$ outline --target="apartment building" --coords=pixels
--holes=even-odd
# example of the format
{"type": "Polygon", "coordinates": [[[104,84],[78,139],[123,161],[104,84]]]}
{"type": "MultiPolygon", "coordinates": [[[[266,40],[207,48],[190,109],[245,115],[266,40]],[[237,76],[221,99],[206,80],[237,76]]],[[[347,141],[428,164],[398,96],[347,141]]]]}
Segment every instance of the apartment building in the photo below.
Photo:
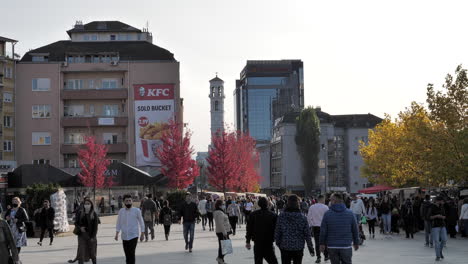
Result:
{"type": "Polygon", "coordinates": [[[74,27],[66,32],[71,39],[58,41],[27,52],[18,64],[17,98],[22,103],[17,112],[17,122],[18,136],[21,140],[17,145],[19,164],[50,164],[58,168],[72,169],[78,167],[77,151],[85,142],[85,137],[90,135],[108,146],[108,158],[113,161],[121,161],[137,167],[157,167],[161,165],[153,153],[162,128],[162,124],[173,118],[182,123],[182,101],[180,94],[179,63],[171,52],[153,44],[152,34],[146,29],[141,30],[118,21],[96,21],[85,24],[78,21],[74,27]],[[151,135],[143,134],[149,127],[159,131],[151,135]]]}
{"type": "Polygon", "coordinates": [[[16,73],[15,68],[16,59],[15,58],[14,47],[17,42],[16,40],[11,39],[0,36],[0,114],[0,120],[4,121],[0,124],[0,138],[1,142],[0,153],[0,172],[5,172],[13,169],[16,167],[15,154],[15,86],[15,77],[16,73]]]}
{"type": "MultiPolygon", "coordinates": [[[[360,170],[364,163],[359,151],[360,141],[367,142],[369,130],[373,128],[383,120],[371,114],[337,115],[330,115],[317,108],[316,112],[320,122],[320,146],[318,175],[315,179],[315,186],[313,191],[321,192],[338,191],[347,191],[354,194],[360,189],[367,187],[368,181],[361,176],[360,170]]],[[[301,112],[291,112],[276,120],[271,141],[268,148],[261,148],[260,162],[260,169],[263,179],[261,185],[262,189],[274,191],[287,190],[302,194],[304,190],[302,178],[302,162],[295,143],[296,129],[296,120],[301,112]]]]}

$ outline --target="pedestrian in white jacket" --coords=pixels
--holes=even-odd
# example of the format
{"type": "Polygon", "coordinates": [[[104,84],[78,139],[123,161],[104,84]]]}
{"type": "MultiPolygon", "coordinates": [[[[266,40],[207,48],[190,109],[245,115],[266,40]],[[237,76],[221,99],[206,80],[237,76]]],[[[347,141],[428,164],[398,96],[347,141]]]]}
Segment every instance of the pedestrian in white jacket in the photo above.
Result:
{"type": "Polygon", "coordinates": [[[366,214],[366,209],[362,200],[354,195],[352,197],[353,200],[350,205],[350,210],[352,211],[356,218],[357,224],[359,224],[361,220],[361,217],[366,214]]]}

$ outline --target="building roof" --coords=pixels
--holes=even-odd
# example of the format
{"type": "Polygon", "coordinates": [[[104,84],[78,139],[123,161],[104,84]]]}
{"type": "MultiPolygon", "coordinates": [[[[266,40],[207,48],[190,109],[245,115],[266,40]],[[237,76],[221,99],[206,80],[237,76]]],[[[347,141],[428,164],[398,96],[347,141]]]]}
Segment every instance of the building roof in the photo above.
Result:
{"type": "Polygon", "coordinates": [[[0,42],[12,42],[15,43],[19,41],[11,39],[4,37],[0,36],[0,42]]]}
{"type": "Polygon", "coordinates": [[[216,77],[210,80],[210,82],[225,82],[217,76],[216,77]]]}
{"type": "Polygon", "coordinates": [[[73,29],[67,31],[68,35],[72,36],[71,35],[71,33],[86,32],[141,32],[141,30],[119,21],[94,21],[83,25],[78,23],[75,25],[73,29]]]}
{"type": "Polygon", "coordinates": [[[369,113],[370,114],[366,114],[344,115],[333,115],[332,118],[335,126],[338,127],[350,128],[353,127],[362,127],[369,128],[374,127],[381,122],[382,122],[382,119],[376,116],[369,113]]]}
{"type": "MultiPolygon", "coordinates": [[[[370,114],[364,114],[342,115],[331,115],[316,108],[316,113],[321,123],[332,123],[334,126],[346,128],[359,127],[371,128],[374,127],[382,121],[382,119],[374,115],[370,114]]],[[[300,112],[290,112],[281,117],[277,124],[284,123],[296,123],[297,118],[300,114],[300,112]]]]}
{"type": "Polygon", "coordinates": [[[28,52],[22,57],[21,62],[28,62],[32,61],[32,54],[36,53],[43,54],[48,54],[48,62],[60,62],[65,61],[66,54],[72,53],[91,54],[115,52],[119,53],[120,60],[129,60],[133,61],[144,60],[162,60],[175,61],[174,54],[167,50],[145,41],[119,41],[97,42],[73,42],[68,40],[58,41],[53,43],[28,52]]]}

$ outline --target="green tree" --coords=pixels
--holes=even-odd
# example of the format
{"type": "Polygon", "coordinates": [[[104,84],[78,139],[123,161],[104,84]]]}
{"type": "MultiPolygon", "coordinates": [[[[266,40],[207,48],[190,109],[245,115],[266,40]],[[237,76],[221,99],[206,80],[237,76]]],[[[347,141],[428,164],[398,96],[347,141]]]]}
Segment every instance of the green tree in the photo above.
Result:
{"type": "Polygon", "coordinates": [[[46,200],[50,200],[50,195],[51,195],[56,192],[57,192],[60,187],[59,185],[50,183],[48,184],[34,184],[27,187],[26,192],[26,203],[28,207],[29,211],[28,213],[32,214],[33,211],[43,206],[43,201],[46,200]]]}
{"type": "Polygon", "coordinates": [[[467,70],[462,68],[460,64],[455,71],[455,76],[447,74],[442,90],[436,91],[433,84],[428,84],[427,91],[427,100],[430,118],[437,122],[437,137],[433,139],[438,143],[434,149],[434,153],[433,162],[437,164],[434,168],[441,175],[448,179],[461,184],[468,182],[468,158],[466,154],[468,150],[468,81],[467,70]]]}
{"type": "Polygon", "coordinates": [[[320,138],[320,122],[313,107],[308,107],[302,111],[296,121],[296,131],[297,129],[295,140],[300,157],[303,164],[302,180],[305,187],[306,194],[310,192],[315,187],[315,183],[318,173],[318,169],[320,145],[319,136],[320,138]]]}

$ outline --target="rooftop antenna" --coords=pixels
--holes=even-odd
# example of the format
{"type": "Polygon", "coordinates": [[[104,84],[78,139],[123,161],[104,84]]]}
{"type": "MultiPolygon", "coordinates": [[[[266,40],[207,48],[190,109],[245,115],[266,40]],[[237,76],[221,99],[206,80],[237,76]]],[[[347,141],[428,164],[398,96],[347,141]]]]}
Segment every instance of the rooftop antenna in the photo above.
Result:
{"type": "Polygon", "coordinates": [[[214,73],[216,74],[216,77],[218,77],[218,72],[214,73]]]}

